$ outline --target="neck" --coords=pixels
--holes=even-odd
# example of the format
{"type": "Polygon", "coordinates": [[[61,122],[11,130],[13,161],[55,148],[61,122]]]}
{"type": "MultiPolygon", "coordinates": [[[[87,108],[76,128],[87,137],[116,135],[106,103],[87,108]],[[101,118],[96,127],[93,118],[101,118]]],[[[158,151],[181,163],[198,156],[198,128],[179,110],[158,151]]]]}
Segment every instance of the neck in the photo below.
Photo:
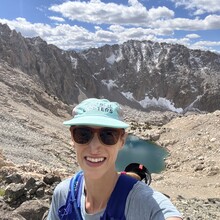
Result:
{"type": "Polygon", "coordinates": [[[108,200],[114,188],[119,176],[117,172],[115,172],[111,175],[106,175],[99,179],[89,179],[85,177],[85,206],[86,212],[90,214],[99,212],[100,211],[104,209],[107,205],[108,200]]]}

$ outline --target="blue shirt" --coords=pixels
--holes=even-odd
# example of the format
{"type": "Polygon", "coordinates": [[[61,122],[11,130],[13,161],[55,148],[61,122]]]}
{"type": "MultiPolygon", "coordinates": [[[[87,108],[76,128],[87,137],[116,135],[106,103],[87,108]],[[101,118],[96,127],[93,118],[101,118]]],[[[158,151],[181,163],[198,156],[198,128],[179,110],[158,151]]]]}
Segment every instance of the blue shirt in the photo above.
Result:
{"type": "MultiPolygon", "coordinates": [[[[133,187],[128,196],[126,202],[125,210],[125,214],[126,220],[164,220],[169,217],[180,217],[181,219],[181,215],[176,208],[171,202],[168,198],[161,193],[154,190],[143,182],[138,181],[133,187]]],[[[69,187],[70,179],[66,179],[57,185],[54,191],[52,201],[47,220],[59,220],[58,213],[57,215],[58,210],[61,206],[65,205],[69,187]]],[[[82,216],[84,220],[99,220],[103,214],[105,210],[99,212],[94,214],[87,214],[85,208],[85,196],[82,192],[81,205],[81,210],[82,216]]]]}

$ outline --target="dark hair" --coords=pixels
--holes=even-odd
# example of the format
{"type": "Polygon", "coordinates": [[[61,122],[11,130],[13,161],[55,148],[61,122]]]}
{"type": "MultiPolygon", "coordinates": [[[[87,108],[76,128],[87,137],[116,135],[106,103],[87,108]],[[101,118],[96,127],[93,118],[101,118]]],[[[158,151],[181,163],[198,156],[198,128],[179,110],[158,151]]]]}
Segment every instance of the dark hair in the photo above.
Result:
{"type": "Polygon", "coordinates": [[[139,176],[141,181],[143,181],[144,180],[147,185],[150,185],[152,178],[151,179],[151,174],[147,168],[143,165],[138,163],[132,163],[127,166],[126,165],[125,172],[132,172],[138,175],[139,176]]]}

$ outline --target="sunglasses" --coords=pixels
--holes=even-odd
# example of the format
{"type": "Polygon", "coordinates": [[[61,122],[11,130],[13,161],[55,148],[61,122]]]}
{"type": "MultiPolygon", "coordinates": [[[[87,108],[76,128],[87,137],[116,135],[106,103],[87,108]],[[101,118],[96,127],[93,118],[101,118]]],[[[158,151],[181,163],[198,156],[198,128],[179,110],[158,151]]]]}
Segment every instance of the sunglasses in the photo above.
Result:
{"type": "Polygon", "coordinates": [[[124,130],[125,129],[106,128],[97,128],[97,129],[89,127],[81,126],[71,126],[70,129],[73,140],[78,144],[83,144],[81,145],[89,144],[93,138],[95,133],[97,133],[99,140],[102,144],[107,145],[115,145],[118,141],[121,135],[125,133],[124,130]]]}

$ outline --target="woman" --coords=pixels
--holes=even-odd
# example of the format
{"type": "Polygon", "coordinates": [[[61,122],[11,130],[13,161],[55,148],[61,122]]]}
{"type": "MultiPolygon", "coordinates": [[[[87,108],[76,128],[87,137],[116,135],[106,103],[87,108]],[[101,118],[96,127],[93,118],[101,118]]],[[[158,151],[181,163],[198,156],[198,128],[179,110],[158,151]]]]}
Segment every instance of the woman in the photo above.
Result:
{"type": "MultiPolygon", "coordinates": [[[[63,123],[70,127],[71,137],[76,153],[78,162],[83,172],[76,175],[75,180],[67,179],[60,183],[55,189],[48,217],[48,220],[67,219],[74,219],[97,220],[101,219],[154,220],[178,220],[182,219],[180,214],[167,197],[160,193],[155,191],[141,181],[133,181],[135,178],[128,178],[116,171],[115,164],[118,153],[122,148],[126,139],[126,135],[125,130],[129,125],[124,122],[122,118],[122,111],[120,107],[117,103],[109,101],[105,99],[97,99],[94,98],[85,100],[75,107],[73,111],[73,119],[63,123]],[[115,211],[110,210],[113,214],[109,217],[109,211],[117,202],[113,197],[118,195],[118,200],[124,197],[122,192],[130,183],[132,181],[131,190],[130,188],[124,200],[123,217],[115,217],[115,211]],[[124,181],[121,188],[119,188],[119,182],[124,181]],[[73,200],[78,200],[76,207],[73,200]],[[113,193],[118,190],[119,193],[115,194],[113,193]],[[82,179],[80,181],[76,180],[78,178],[82,179]],[[72,213],[74,217],[70,217],[72,213]],[[74,183],[72,186],[72,180],[74,183]]],[[[120,203],[115,209],[122,209],[120,203]]]]}

